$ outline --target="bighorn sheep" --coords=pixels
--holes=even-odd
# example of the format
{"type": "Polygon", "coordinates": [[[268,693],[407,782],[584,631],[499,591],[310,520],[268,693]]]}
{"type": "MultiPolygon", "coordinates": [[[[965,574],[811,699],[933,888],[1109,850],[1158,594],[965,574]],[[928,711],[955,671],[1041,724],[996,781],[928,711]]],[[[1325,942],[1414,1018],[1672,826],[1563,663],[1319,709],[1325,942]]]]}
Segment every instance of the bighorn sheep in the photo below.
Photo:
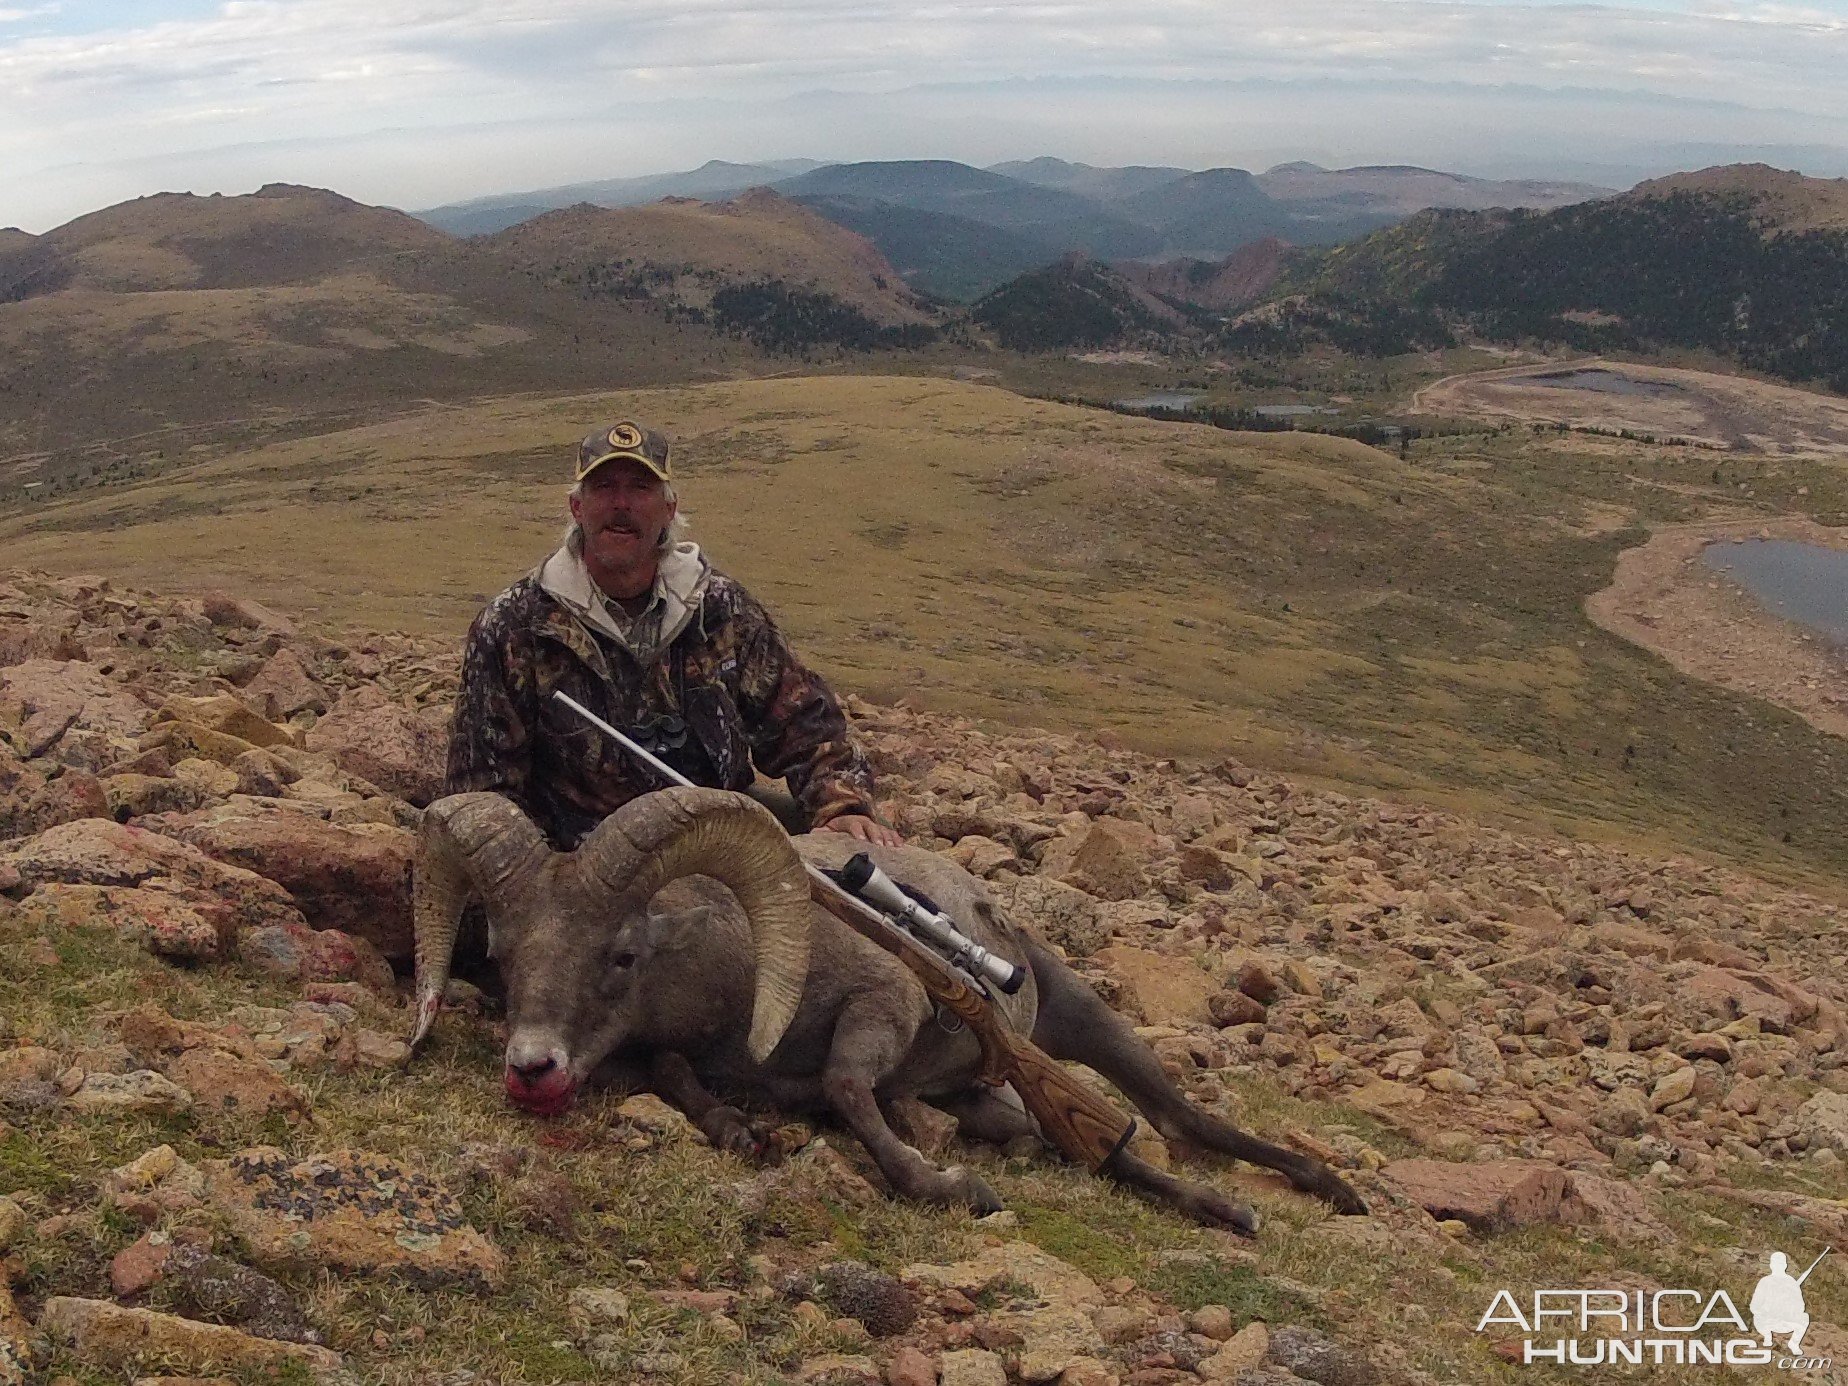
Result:
{"type": "MultiPolygon", "coordinates": [[[[745,1115],[710,1094],[747,1095],[789,1110],[832,1110],[859,1138],[898,1195],[986,1212],[1002,1206],[994,1191],[971,1171],[936,1168],[890,1129],[879,1105],[902,1094],[920,1097],[957,1115],[966,1134],[1000,1141],[1035,1130],[1025,1113],[976,1081],[979,1047],[968,1031],[939,1024],[924,990],[902,964],[812,903],[800,859],[835,869],[864,844],[831,832],[790,839],[769,812],[743,794],[675,787],[636,799],[607,819],[572,853],[555,853],[536,826],[507,799],[491,793],[460,794],[433,803],[424,817],[416,863],[417,1044],[429,1033],[452,967],[461,913],[471,893],[482,900],[507,1003],[506,1093],[515,1104],[540,1115],[562,1112],[588,1080],[650,1087],[682,1110],[720,1147],[748,1153],[754,1141],[745,1115]]],[[[997,1000],[1009,1023],[1055,1058],[1081,1061],[1117,1084],[1163,1135],[1272,1168],[1346,1213],[1365,1212],[1361,1199],[1321,1162],[1248,1136],[1186,1100],[1134,1032],[1043,944],[1000,919],[982,882],[928,850],[873,847],[870,855],[887,874],[928,895],[977,942],[1030,969],[1018,994],[997,1000]]],[[[1256,1214],[1204,1185],[1178,1180],[1125,1152],[1114,1172],[1124,1181],[1196,1218],[1251,1232],[1256,1214]]]]}

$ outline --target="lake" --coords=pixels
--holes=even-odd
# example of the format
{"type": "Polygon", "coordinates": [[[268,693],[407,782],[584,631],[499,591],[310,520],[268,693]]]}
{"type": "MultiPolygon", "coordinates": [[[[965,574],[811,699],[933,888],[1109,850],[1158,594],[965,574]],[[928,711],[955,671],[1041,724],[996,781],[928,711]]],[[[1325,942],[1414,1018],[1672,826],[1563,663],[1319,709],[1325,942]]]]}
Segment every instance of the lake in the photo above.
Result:
{"type": "Polygon", "coordinates": [[[1836,643],[1848,644],[1848,551],[1785,540],[1750,540],[1740,543],[1715,543],[1703,550],[1703,561],[1711,568],[1735,579],[1772,612],[1808,627],[1836,643]]]}
{"type": "Polygon", "coordinates": [[[1339,409],[1322,406],[1293,404],[1273,404],[1253,406],[1251,412],[1264,417],[1277,418],[1284,418],[1314,415],[1339,415],[1339,409]]]}
{"type": "Polygon", "coordinates": [[[1199,390],[1171,390],[1152,392],[1144,395],[1113,400],[1114,407],[1126,409],[1151,409],[1192,410],[1207,392],[1199,390]]]}
{"type": "Polygon", "coordinates": [[[1649,398],[1669,398],[1687,393],[1681,387],[1667,382],[1629,377],[1607,369],[1589,368],[1559,372],[1510,377],[1501,383],[1549,388],[1577,389],[1600,393],[1649,398]]]}

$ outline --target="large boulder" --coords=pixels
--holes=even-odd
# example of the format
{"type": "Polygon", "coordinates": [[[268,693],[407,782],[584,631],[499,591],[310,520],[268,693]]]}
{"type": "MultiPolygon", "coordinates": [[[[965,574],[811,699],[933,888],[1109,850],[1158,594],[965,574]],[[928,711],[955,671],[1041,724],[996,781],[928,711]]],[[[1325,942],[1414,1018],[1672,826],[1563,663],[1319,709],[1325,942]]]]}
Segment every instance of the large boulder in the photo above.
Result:
{"type": "Polygon", "coordinates": [[[77,660],[31,659],[0,669],[0,705],[16,704],[20,717],[18,738],[25,756],[57,755],[65,739],[72,738],[72,750],[81,745],[80,768],[97,769],[111,757],[99,756],[94,746],[119,740],[125,748],[143,730],[150,718],[150,710],[91,664],[77,660]],[[74,733],[92,733],[95,739],[85,743],[74,733]]]}
{"type": "Polygon", "coordinates": [[[1661,987],[1660,995],[1668,998],[1672,1013],[1690,1030],[1705,1031],[1742,1018],[1756,1019],[1764,1030],[1787,1034],[1796,1023],[1815,1013],[1815,999],[1790,994],[1796,990],[1764,974],[1703,964],[1678,964],[1656,976],[1654,985],[1661,987]]]}
{"type": "Polygon", "coordinates": [[[1830,1149],[1848,1157],[1848,1094],[1825,1089],[1814,1094],[1797,1112],[1798,1129],[1813,1150],[1830,1149]]]}
{"type": "Polygon", "coordinates": [[[234,630],[246,630],[285,636],[295,635],[295,627],[289,619],[255,600],[216,590],[205,593],[200,604],[204,615],[213,626],[234,630]]]}
{"type": "Polygon", "coordinates": [[[1126,1005],[1151,1026],[1212,1022],[1210,1000],[1221,988],[1211,976],[1188,959],[1181,959],[1122,944],[1113,944],[1098,951],[1092,960],[1103,965],[1119,982],[1126,1005]]]}
{"type": "Polygon", "coordinates": [[[85,817],[108,817],[112,813],[106,786],[93,775],[83,770],[65,770],[54,762],[23,760],[0,740],[0,841],[32,835],[51,827],[85,817]],[[46,771],[64,771],[49,776],[46,771]]]}
{"type": "Polygon", "coordinates": [[[312,928],[337,930],[369,941],[388,959],[405,962],[412,956],[411,883],[412,835],[404,829],[380,823],[335,824],[306,813],[240,804],[235,811],[226,808],[170,817],[160,824],[161,831],[196,847],[214,859],[253,871],[285,887],[312,928]]]}
{"type": "Polygon", "coordinates": [[[265,716],[273,721],[285,720],[303,710],[321,714],[327,711],[332,701],[327,691],[312,675],[292,648],[284,646],[242,687],[245,697],[264,709],[265,716]]]}
{"type": "Polygon", "coordinates": [[[292,1117],[307,1112],[307,1102],[282,1080],[246,1037],[175,1019],[150,1005],[131,1011],[120,1023],[119,1032],[133,1059],[184,1087],[193,1097],[195,1113],[208,1116],[262,1117],[276,1112],[292,1117]]]}
{"type": "Polygon", "coordinates": [[[280,744],[293,744],[294,739],[288,730],[272,723],[234,696],[220,694],[206,697],[178,697],[170,699],[157,711],[153,719],[153,726],[171,722],[191,724],[240,739],[253,746],[264,747],[280,744]]]}
{"type": "Polygon", "coordinates": [[[1426,1209],[1434,1218],[1460,1220],[1481,1232],[1499,1232],[1536,1223],[1570,1223],[1584,1220],[1586,1212],[1576,1195],[1568,1172],[1548,1162],[1524,1159],[1505,1159],[1468,1163],[1416,1158],[1393,1161],[1383,1168],[1382,1176],[1397,1192],[1426,1209]]]}
{"type": "Polygon", "coordinates": [[[448,714],[434,708],[409,709],[396,703],[374,685],[364,685],[346,694],[308,733],[308,749],[330,756],[340,768],[422,808],[442,795],[448,737],[448,714]]]}
{"type": "Polygon", "coordinates": [[[1013,922],[1031,929],[1074,956],[1088,956],[1107,943],[1110,937],[1110,928],[1093,896],[1066,884],[1043,876],[1022,876],[1014,882],[1008,902],[1008,915],[1013,922]]]}
{"type": "MultiPolygon", "coordinates": [[[[0,852],[0,868],[11,867],[25,884],[37,887],[60,884],[155,890],[180,901],[214,928],[222,951],[229,952],[241,930],[263,926],[306,926],[285,888],[257,873],[217,861],[190,845],[164,835],[102,819],[88,818],[52,828],[0,852]]],[[[133,901],[136,908],[158,902],[133,901]]]]}
{"type": "Polygon", "coordinates": [[[233,1370],[242,1373],[327,1373],[341,1367],[341,1356],[323,1347],[255,1336],[227,1326],[205,1323],[148,1310],[126,1308],[107,1301],[57,1297],[47,1300],[38,1322],[39,1333],[68,1348],[74,1358],[87,1366],[111,1370],[117,1379],[141,1364],[195,1371],[233,1370]]]}
{"type": "Polygon", "coordinates": [[[214,1204],[263,1270],[285,1273],[397,1276],[421,1285],[462,1284],[491,1289],[502,1283],[505,1266],[503,1254],[466,1221],[456,1197],[429,1176],[386,1156],[342,1149],[297,1160],[274,1148],[258,1147],[203,1165],[214,1204]]]}
{"type": "Polygon", "coordinates": [[[1104,900],[1126,900],[1140,894],[1146,885],[1144,862],[1153,852],[1152,834],[1141,825],[1099,818],[1072,836],[1056,839],[1046,844],[1041,859],[1041,873],[1104,900]]]}
{"type": "Polygon", "coordinates": [[[16,589],[0,589],[0,667],[12,666],[32,660],[68,661],[82,659],[83,651],[78,635],[78,622],[72,614],[28,603],[16,589]]]}
{"type": "Polygon", "coordinates": [[[213,961],[228,954],[231,941],[222,928],[198,909],[198,895],[185,889],[172,890],[157,886],[107,886],[53,882],[41,885],[19,905],[16,920],[49,936],[70,928],[102,925],[160,957],[189,962],[213,961]]]}

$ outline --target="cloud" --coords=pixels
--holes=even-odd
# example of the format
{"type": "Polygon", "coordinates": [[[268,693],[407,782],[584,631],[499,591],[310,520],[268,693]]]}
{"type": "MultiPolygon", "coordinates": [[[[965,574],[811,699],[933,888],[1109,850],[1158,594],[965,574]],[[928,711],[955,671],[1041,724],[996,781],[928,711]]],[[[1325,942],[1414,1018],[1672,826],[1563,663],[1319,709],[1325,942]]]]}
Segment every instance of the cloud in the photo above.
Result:
{"type": "MultiPolygon", "coordinates": [[[[1644,95],[1662,102],[1719,93],[1737,107],[1786,113],[1786,122],[1848,120],[1848,20],[1837,10],[1800,5],[1677,0],[1595,6],[1532,0],[1141,0],[927,0],[921,8],[871,0],[596,0],[232,0],[203,15],[73,34],[42,32],[0,41],[0,156],[20,184],[107,147],[116,160],[172,169],[217,144],[301,138],[353,146],[355,169],[367,164],[359,143],[384,130],[426,133],[426,157],[456,160],[484,128],[581,128],[603,110],[622,110],[654,139],[656,154],[631,140],[632,167],[577,171],[566,177],[650,171],[713,125],[627,111],[637,102],[681,101],[732,114],[705,158],[755,134],[755,113],[773,108],[795,144],[774,153],[828,156],[857,132],[782,121],[808,91],[885,95],[933,83],[1015,84],[1132,81],[1172,84],[1259,81],[1372,85],[1423,81],[1489,92],[1515,86],[1644,95]]],[[[1071,99],[1038,107],[1011,100],[1019,134],[1108,143],[1096,112],[1071,99]]],[[[926,154],[934,129],[960,129],[953,111],[913,100],[910,139],[926,154]]],[[[1532,135],[1513,114],[1497,119],[1489,102],[1470,106],[1511,149],[1532,135]]],[[[1130,129],[1162,125],[1161,111],[1130,112],[1130,129]]],[[[1357,121],[1379,120],[1351,102],[1341,110],[1357,121]]],[[[1141,161],[1175,158],[1150,148],[1141,161]]]]}

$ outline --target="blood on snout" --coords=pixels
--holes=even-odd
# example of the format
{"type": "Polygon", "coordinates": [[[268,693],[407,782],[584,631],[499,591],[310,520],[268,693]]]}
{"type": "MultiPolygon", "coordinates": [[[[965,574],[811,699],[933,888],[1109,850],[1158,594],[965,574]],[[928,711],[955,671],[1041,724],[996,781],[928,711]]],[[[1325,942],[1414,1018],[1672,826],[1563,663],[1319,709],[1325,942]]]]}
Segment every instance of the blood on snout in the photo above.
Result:
{"type": "Polygon", "coordinates": [[[529,1080],[510,1067],[505,1070],[504,1083],[506,1095],[512,1104],[534,1115],[547,1116],[556,1115],[571,1106],[576,1094],[576,1084],[562,1067],[551,1069],[536,1079],[529,1080]]]}

